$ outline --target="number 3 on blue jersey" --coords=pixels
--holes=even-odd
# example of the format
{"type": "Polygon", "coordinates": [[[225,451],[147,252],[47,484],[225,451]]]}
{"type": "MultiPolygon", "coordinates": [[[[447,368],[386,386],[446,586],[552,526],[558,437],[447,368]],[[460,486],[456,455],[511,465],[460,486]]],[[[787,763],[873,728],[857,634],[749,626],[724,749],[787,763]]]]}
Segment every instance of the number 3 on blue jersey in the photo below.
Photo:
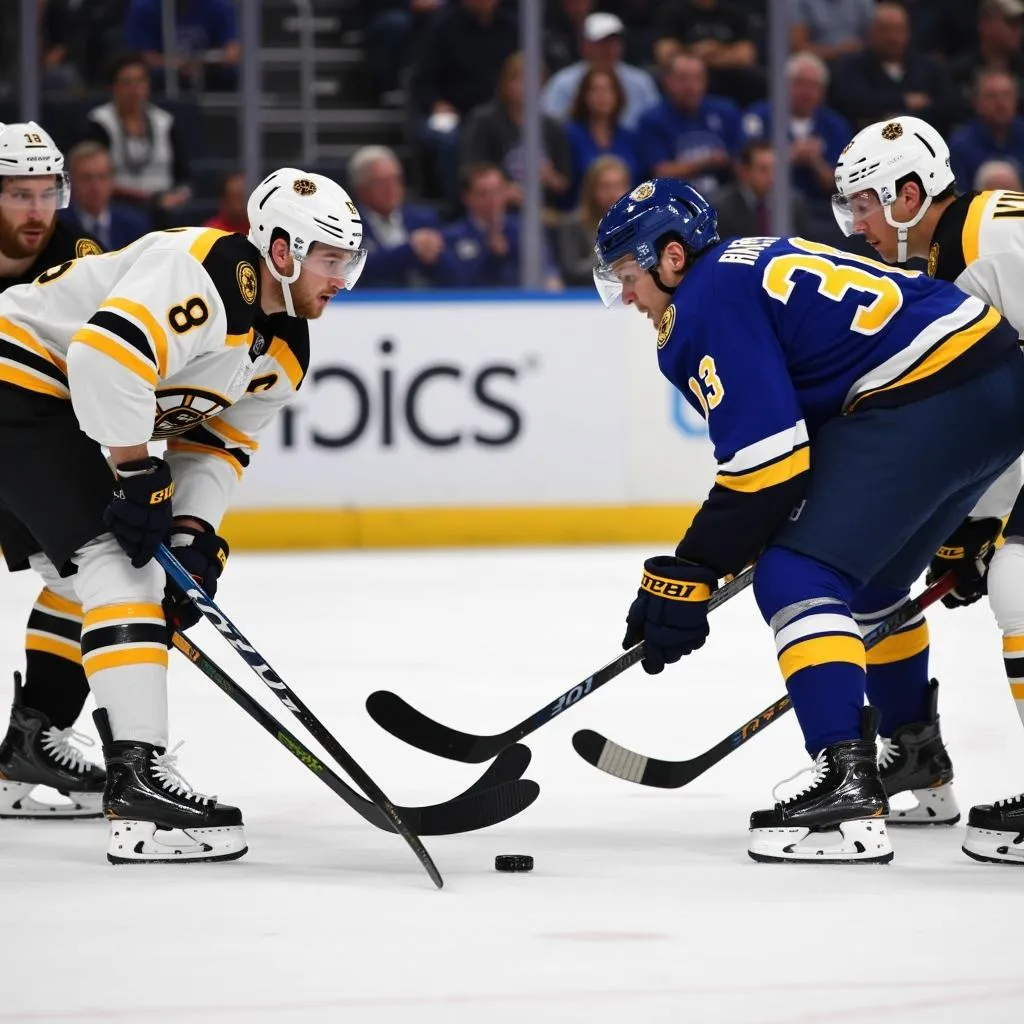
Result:
{"type": "Polygon", "coordinates": [[[917,272],[886,266],[868,258],[841,252],[829,246],[800,239],[791,239],[791,245],[806,252],[780,255],[769,261],[763,274],[763,287],[771,297],[785,304],[789,301],[795,286],[793,275],[800,270],[818,277],[818,293],[837,302],[842,301],[850,290],[864,293],[871,300],[857,308],[850,325],[851,330],[864,335],[873,335],[884,329],[903,305],[903,295],[900,288],[892,278],[871,270],[884,271],[885,275],[916,276],[917,272]],[[847,261],[839,263],[829,256],[847,261]],[[850,266],[850,261],[861,266],[850,266]]]}

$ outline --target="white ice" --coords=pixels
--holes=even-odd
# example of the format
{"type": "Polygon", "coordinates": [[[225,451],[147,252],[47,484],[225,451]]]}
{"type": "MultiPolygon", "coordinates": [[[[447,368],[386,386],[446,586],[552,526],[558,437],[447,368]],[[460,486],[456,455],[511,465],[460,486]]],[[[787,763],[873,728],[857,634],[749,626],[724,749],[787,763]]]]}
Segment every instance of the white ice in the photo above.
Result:
{"type": "MultiPolygon", "coordinates": [[[[530,738],[541,798],[521,816],[485,832],[426,840],[447,882],[438,893],[401,839],[369,827],[181,657],[172,656],[172,741],[185,738],[180,765],[192,785],[243,807],[251,852],[231,864],[110,867],[105,860],[106,823],[0,822],[0,1022],[442,1022],[446,1024],[603,1021],[817,1024],[886,1020],[903,1024],[1022,1020],[1024,870],[975,864],[961,853],[962,828],[892,833],[897,859],[889,866],[756,865],[745,855],[747,814],[769,804],[771,785],[806,761],[793,715],[787,716],[684,790],[652,791],[609,777],[580,760],[569,743],[573,731],[588,726],[642,752],[678,759],[705,749],[781,694],[770,636],[747,592],[715,613],[709,645],[657,679],[631,669],[530,738]],[[492,866],[499,853],[530,853],[537,863],[531,875],[500,875],[492,866]]],[[[408,804],[444,800],[474,780],[483,767],[455,764],[409,748],[371,723],[362,704],[374,689],[389,688],[450,725],[481,733],[506,729],[615,656],[642,559],[658,548],[233,556],[217,600],[393,799],[408,804]]],[[[931,615],[935,673],[943,683],[941,709],[962,808],[1024,789],[1024,736],[1001,671],[999,638],[985,603],[931,615]]],[[[37,583],[23,572],[3,581],[0,663],[21,665],[22,629],[37,583]]],[[[290,728],[303,733],[291,715],[204,624],[195,638],[290,728]]]]}

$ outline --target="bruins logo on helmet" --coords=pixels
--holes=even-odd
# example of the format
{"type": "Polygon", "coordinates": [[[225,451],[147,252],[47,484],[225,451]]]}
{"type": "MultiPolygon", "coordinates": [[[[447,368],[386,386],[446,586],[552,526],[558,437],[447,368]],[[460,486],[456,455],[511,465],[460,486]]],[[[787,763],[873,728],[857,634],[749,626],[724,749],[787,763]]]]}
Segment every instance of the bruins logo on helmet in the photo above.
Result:
{"type": "Polygon", "coordinates": [[[78,259],[89,255],[96,255],[101,254],[103,250],[99,244],[91,239],[87,238],[81,238],[76,241],[75,252],[78,259]]]}
{"type": "Polygon", "coordinates": [[[894,141],[902,137],[904,130],[900,123],[892,121],[884,125],[881,131],[881,137],[887,141],[894,141]]]}
{"type": "Polygon", "coordinates": [[[241,261],[236,267],[236,278],[242,298],[247,304],[252,305],[255,301],[258,285],[258,279],[254,268],[248,261],[241,261]]]}
{"type": "Polygon", "coordinates": [[[940,251],[940,247],[938,243],[933,243],[929,250],[927,265],[927,272],[928,276],[934,278],[936,274],[940,251]]]}
{"type": "Polygon", "coordinates": [[[294,181],[292,187],[295,192],[301,196],[310,196],[316,193],[317,189],[316,183],[309,179],[303,178],[294,181]]]}
{"type": "Polygon", "coordinates": [[[670,304],[662,316],[659,326],[657,345],[659,349],[663,348],[670,336],[674,327],[676,312],[674,304],[670,304]]]}
{"type": "Polygon", "coordinates": [[[637,201],[643,201],[651,197],[655,191],[655,187],[653,183],[649,181],[645,181],[633,189],[629,195],[632,200],[637,201]]]}

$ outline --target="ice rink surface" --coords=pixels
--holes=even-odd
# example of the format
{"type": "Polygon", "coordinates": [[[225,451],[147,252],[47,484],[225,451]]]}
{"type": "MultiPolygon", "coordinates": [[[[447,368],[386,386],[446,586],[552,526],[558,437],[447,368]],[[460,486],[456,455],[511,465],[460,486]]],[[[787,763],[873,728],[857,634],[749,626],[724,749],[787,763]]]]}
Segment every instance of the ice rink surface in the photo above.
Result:
{"type": "MultiPolygon", "coordinates": [[[[577,757],[569,741],[574,730],[591,727],[636,750],[673,759],[695,756],[783,693],[771,637],[747,592],[714,613],[708,646],[654,680],[634,668],[528,739],[541,798],[519,817],[484,832],[425,840],[447,882],[438,893],[401,839],[368,826],[179,655],[171,654],[171,743],[185,739],[179,766],[195,788],[243,807],[251,852],[230,864],[110,867],[105,861],[106,823],[0,822],[2,927],[0,1022],[444,1022],[448,1024],[622,1021],[765,1024],[1007,1022],[1024,1020],[1024,869],[977,865],[960,852],[962,829],[892,832],[896,858],[890,866],[757,865],[746,857],[747,814],[770,803],[771,786],[807,761],[791,714],[684,790],[650,790],[602,774],[577,757]],[[492,864],[499,853],[530,853],[537,863],[531,875],[498,874],[492,864]]],[[[378,729],[362,708],[370,691],[389,688],[452,727],[495,733],[515,723],[615,656],[643,560],[653,548],[233,556],[217,601],[395,802],[411,804],[445,800],[479,776],[483,766],[460,765],[411,749],[378,729]]],[[[964,610],[932,612],[933,672],[942,681],[941,710],[962,808],[1024,789],[1024,735],[1001,671],[999,637],[985,603],[964,610]]],[[[25,572],[3,580],[2,665],[22,664],[23,625],[38,584],[25,572]]],[[[194,638],[299,736],[302,728],[204,623],[194,638]]],[[[0,682],[4,711],[11,692],[9,675],[0,682]]]]}

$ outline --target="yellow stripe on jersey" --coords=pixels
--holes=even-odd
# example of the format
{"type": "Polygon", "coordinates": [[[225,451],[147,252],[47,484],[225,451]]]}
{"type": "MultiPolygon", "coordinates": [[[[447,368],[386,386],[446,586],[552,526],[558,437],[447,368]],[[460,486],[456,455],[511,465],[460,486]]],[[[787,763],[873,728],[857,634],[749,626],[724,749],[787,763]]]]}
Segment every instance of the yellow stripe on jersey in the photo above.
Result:
{"type": "Polygon", "coordinates": [[[118,297],[112,297],[105,300],[101,307],[117,310],[127,313],[144,325],[155,354],[158,373],[161,379],[168,375],[168,353],[167,334],[148,308],[132,300],[118,297]]]}
{"type": "Polygon", "coordinates": [[[86,613],[84,617],[84,628],[88,629],[99,624],[112,621],[121,622],[151,619],[165,622],[164,610],[160,604],[142,603],[125,603],[101,606],[86,613]]]}
{"type": "Polygon", "coordinates": [[[730,490],[746,493],[756,492],[789,480],[809,470],[810,466],[810,447],[805,445],[777,461],[738,474],[719,473],[715,479],[715,483],[730,490]]]}
{"type": "Polygon", "coordinates": [[[80,645],[69,640],[52,636],[40,636],[30,632],[26,634],[25,647],[27,651],[34,651],[51,654],[72,662],[78,665],[82,665],[82,657],[80,645]]]}
{"type": "Polygon", "coordinates": [[[1011,636],[1004,636],[1003,641],[1003,653],[1013,653],[1024,652],[1024,635],[1015,635],[1011,636]]]}
{"type": "Polygon", "coordinates": [[[991,191],[980,195],[971,201],[962,231],[962,248],[965,265],[968,266],[978,259],[980,248],[980,231],[984,211],[991,196],[991,191]]]}
{"type": "Polygon", "coordinates": [[[887,391],[918,382],[944,369],[985,337],[998,326],[1001,320],[1000,312],[990,306],[983,317],[967,327],[948,336],[940,342],[923,358],[903,375],[883,386],[859,394],[848,407],[848,411],[852,411],[866,399],[887,391]]]}
{"type": "Polygon", "coordinates": [[[186,442],[174,437],[170,437],[167,444],[168,450],[216,456],[226,462],[232,469],[240,480],[245,467],[227,450],[221,449],[195,442],[186,442]]]}
{"type": "Polygon", "coordinates": [[[888,664],[908,659],[927,649],[929,645],[929,635],[927,622],[923,621],[912,628],[889,636],[867,651],[866,660],[868,665],[888,664]]]}
{"type": "Polygon", "coordinates": [[[64,386],[51,379],[37,376],[32,372],[25,369],[15,367],[0,360],[0,381],[12,384],[24,389],[62,399],[68,399],[70,395],[69,390],[64,386]]]}
{"type": "Polygon", "coordinates": [[[1024,700],[1024,682],[1009,682],[1012,697],[1016,701],[1024,700]]]}
{"type": "Polygon", "coordinates": [[[282,368],[290,381],[294,390],[298,389],[303,377],[303,372],[300,364],[285,341],[276,335],[269,346],[268,355],[275,359],[282,368]]]}
{"type": "Polygon", "coordinates": [[[850,663],[865,669],[865,648],[861,638],[847,635],[828,635],[814,637],[793,644],[778,656],[779,665],[783,675],[786,680],[803,668],[812,667],[832,662],[850,663]]]}
{"type": "Polygon", "coordinates": [[[247,346],[251,344],[254,335],[254,331],[251,327],[246,333],[236,334],[228,334],[225,338],[225,346],[232,347],[247,346]]]}
{"type": "Polygon", "coordinates": [[[210,228],[201,233],[190,247],[189,252],[199,263],[203,263],[215,243],[221,238],[225,237],[229,233],[218,229],[210,228]]]}
{"type": "Polygon", "coordinates": [[[259,445],[256,440],[227,422],[222,417],[218,416],[205,421],[202,425],[229,440],[254,452],[258,450],[259,445]]]}
{"type": "Polygon", "coordinates": [[[65,362],[49,350],[26,329],[4,317],[0,317],[0,334],[4,335],[30,350],[41,358],[49,362],[57,368],[66,379],[67,373],[67,367],[65,362]]]}
{"type": "Polygon", "coordinates": [[[113,359],[155,388],[158,382],[157,374],[154,367],[146,363],[132,351],[123,347],[107,336],[83,327],[72,336],[72,343],[81,343],[102,353],[113,359]]]}

